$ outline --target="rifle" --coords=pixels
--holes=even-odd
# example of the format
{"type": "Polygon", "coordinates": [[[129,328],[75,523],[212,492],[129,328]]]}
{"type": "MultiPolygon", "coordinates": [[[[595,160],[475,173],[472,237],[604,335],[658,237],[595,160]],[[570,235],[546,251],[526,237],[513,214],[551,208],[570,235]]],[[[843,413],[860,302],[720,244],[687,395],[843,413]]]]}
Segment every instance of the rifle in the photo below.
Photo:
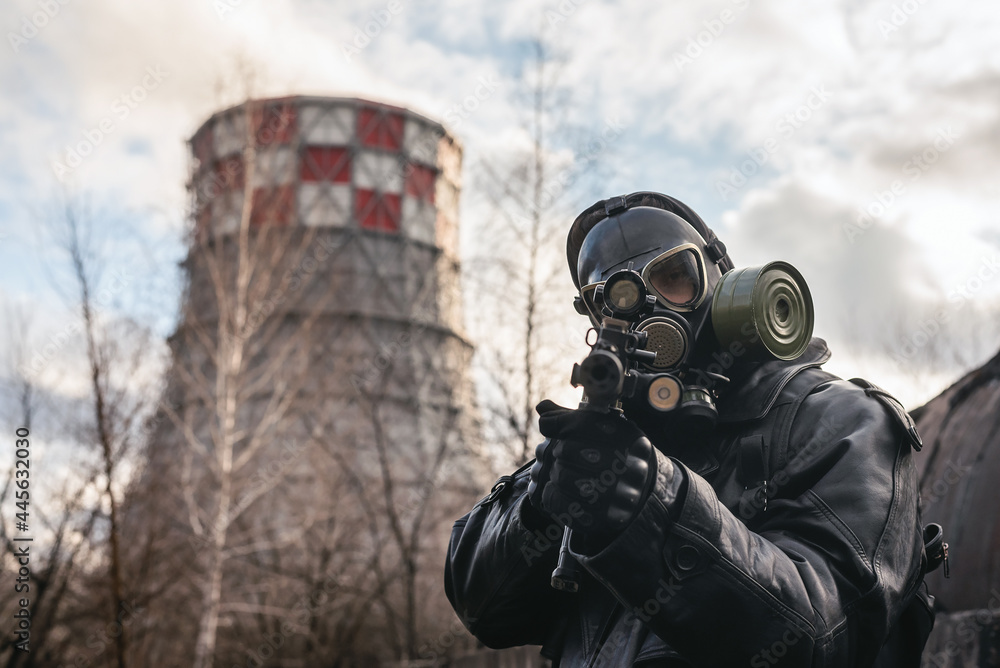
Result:
{"type": "MultiPolygon", "coordinates": [[[[602,304],[603,320],[597,328],[588,331],[588,343],[592,350],[581,363],[574,364],[570,383],[575,387],[582,387],[584,393],[578,409],[621,415],[621,399],[644,397],[651,407],[659,411],[674,410],[682,397],[682,384],[675,376],[665,373],[643,373],[638,370],[639,364],[653,364],[657,353],[645,349],[648,342],[648,332],[634,330],[635,324],[654,307],[655,296],[648,294],[643,280],[630,263],[628,268],[615,273],[595,291],[595,304],[602,304]],[[592,344],[589,340],[591,332],[597,332],[592,344]]],[[[564,531],[557,564],[549,582],[554,589],[571,592],[578,591],[577,565],[570,554],[571,530],[567,527],[564,531]]]]}

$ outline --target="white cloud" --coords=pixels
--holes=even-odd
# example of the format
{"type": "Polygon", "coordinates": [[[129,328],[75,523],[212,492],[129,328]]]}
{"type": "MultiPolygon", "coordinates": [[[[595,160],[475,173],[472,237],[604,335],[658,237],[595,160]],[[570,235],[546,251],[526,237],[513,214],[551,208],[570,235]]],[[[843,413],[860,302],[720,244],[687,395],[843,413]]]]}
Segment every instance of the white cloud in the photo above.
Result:
{"type": "MultiPolygon", "coordinates": [[[[519,107],[512,101],[528,39],[540,30],[569,54],[560,80],[577,93],[573,120],[593,129],[618,116],[627,128],[608,155],[608,178],[577,204],[626,190],[655,188],[687,200],[723,235],[739,263],[783,257],[801,265],[815,287],[822,327],[855,346],[852,360],[879,353],[873,337],[853,333],[842,314],[930,308],[969,276],[979,259],[1000,247],[996,174],[1000,164],[1000,110],[995,103],[1000,67],[994,45],[1000,22],[991,2],[796,3],[791,0],[718,0],[697,4],[566,0],[541,3],[519,0],[477,5],[451,0],[439,3],[399,0],[399,10],[349,62],[343,51],[370,22],[385,16],[389,1],[244,0],[220,17],[212,2],[137,3],[124,0],[69,2],[19,51],[0,48],[0,80],[9,93],[0,109],[0,148],[7,160],[0,170],[0,229],[14,239],[33,224],[24,204],[42,198],[54,182],[50,162],[110,115],[115,99],[141,84],[147,67],[161,66],[170,75],[107,134],[73,176],[77,182],[135,211],[162,210],[171,214],[141,219],[154,235],[177,234],[188,164],[185,141],[213,111],[242,99],[234,63],[238,53],[259,74],[256,95],[313,94],[360,95],[404,105],[439,119],[474,92],[480,77],[494,77],[501,85],[457,127],[470,159],[483,152],[523,146],[519,107]],[[771,138],[779,141],[765,164],[724,202],[715,186],[771,138]],[[904,192],[850,245],[842,229],[898,179],[904,192]],[[907,161],[933,144],[937,132],[950,126],[959,138],[914,180],[905,172],[907,161]],[[828,97],[785,135],[781,122],[801,109],[816,86],[829,91],[828,97]],[[894,7],[916,8],[901,18],[894,7]]],[[[4,10],[0,25],[15,32],[38,3],[20,0],[4,10]]],[[[21,263],[9,240],[0,240],[0,261],[21,263]]],[[[1000,291],[991,283],[975,299],[984,306],[1000,291]]]]}

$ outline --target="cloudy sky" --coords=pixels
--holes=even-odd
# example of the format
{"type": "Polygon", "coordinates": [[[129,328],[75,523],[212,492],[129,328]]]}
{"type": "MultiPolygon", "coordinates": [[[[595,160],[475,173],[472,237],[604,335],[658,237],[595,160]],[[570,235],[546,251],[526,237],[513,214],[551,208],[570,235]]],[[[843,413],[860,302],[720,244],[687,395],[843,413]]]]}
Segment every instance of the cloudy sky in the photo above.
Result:
{"type": "MultiPolygon", "coordinates": [[[[690,204],[723,237],[738,267],[784,258],[800,268],[811,286],[817,310],[817,332],[835,348],[831,370],[845,376],[864,375],[898,393],[910,408],[920,404],[1000,347],[995,315],[1000,291],[1000,51],[1000,15],[993,2],[728,0],[693,3],[507,0],[488,3],[417,0],[177,0],[19,0],[2,3],[0,61],[0,299],[33,310],[35,344],[41,346],[71,319],[52,279],[62,268],[38,228],[59,188],[86,194],[113,230],[118,254],[106,281],[106,309],[142,315],[160,334],[168,334],[177,303],[173,264],[180,259],[188,159],[185,141],[212,112],[239,100],[240,71],[252,71],[258,95],[314,94],[353,95],[391,102],[442,120],[464,142],[467,162],[524,142],[517,94],[528,43],[539,35],[562,54],[561,84],[573,92],[573,122],[598,134],[614,126],[613,149],[601,154],[603,180],[571,194],[575,210],[608,195],[644,189],[666,192],[690,204]]],[[[465,224],[482,214],[471,196],[462,207],[465,224]]]]}

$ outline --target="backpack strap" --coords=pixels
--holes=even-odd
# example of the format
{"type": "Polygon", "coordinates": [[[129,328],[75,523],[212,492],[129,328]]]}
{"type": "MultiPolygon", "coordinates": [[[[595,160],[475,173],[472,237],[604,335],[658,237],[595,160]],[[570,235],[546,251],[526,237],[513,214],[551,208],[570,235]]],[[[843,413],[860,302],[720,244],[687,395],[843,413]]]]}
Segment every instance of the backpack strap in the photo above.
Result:
{"type": "Polygon", "coordinates": [[[903,406],[895,397],[876,385],[862,378],[851,378],[850,382],[864,389],[867,396],[875,398],[887,408],[895,421],[905,434],[909,443],[914,450],[920,451],[922,447],[922,440],[917,431],[915,423],[903,406]]]}
{"type": "Polygon", "coordinates": [[[766,513],[768,498],[768,482],[773,474],[783,468],[787,462],[787,454],[792,423],[803,401],[820,386],[838,379],[835,375],[813,367],[802,368],[782,389],[780,396],[763,417],[752,424],[752,431],[737,440],[738,456],[738,479],[745,487],[740,499],[741,507],[755,507],[766,513]]]}
{"type": "Polygon", "coordinates": [[[774,438],[777,469],[783,469],[788,463],[788,453],[793,423],[803,402],[821,386],[840,379],[837,375],[817,369],[810,373],[802,375],[796,378],[796,383],[789,388],[791,397],[775,414],[774,438]]]}
{"type": "Polygon", "coordinates": [[[505,494],[515,481],[515,478],[527,470],[537,461],[533,458],[511,474],[501,476],[494,484],[489,494],[478,502],[474,507],[475,508],[482,506],[489,505],[505,494]]]}

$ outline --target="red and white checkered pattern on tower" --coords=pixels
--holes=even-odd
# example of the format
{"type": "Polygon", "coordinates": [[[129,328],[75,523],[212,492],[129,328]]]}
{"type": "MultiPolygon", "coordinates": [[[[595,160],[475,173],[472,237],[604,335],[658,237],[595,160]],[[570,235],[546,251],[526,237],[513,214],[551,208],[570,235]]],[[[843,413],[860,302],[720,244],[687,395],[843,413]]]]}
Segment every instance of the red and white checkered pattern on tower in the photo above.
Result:
{"type": "Polygon", "coordinates": [[[190,142],[196,162],[193,182],[198,231],[225,234],[237,231],[245,196],[251,204],[250,223],[342,227],[353,226],[386,234],[402,235],[419,242],[436,245],[453,254],[457,253],[457,206],[460,183],[461,148],[442,126],[408,110],[359,99],[337,98],[293,97],[251,102],[215,114],[196,133],[190,142]],[[250,194],[244,191],[247,170],[244,164],[249,145],[255,154],[250,194]]]}

